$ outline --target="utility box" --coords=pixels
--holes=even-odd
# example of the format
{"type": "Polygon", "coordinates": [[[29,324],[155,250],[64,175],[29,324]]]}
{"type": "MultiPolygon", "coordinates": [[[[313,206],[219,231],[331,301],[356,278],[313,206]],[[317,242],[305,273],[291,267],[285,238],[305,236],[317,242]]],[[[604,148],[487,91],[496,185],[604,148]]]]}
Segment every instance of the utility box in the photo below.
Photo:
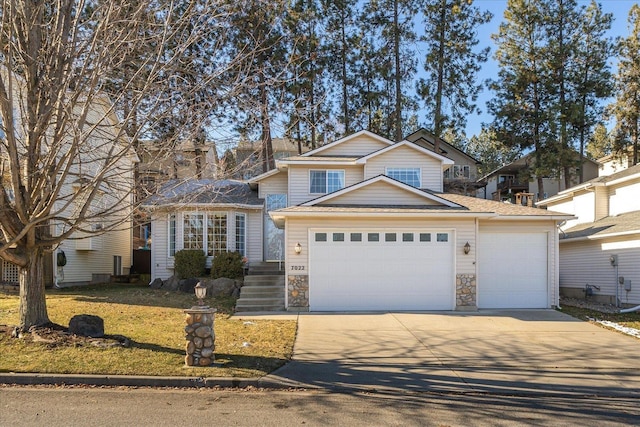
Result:
{"type": "Polygon", "coordinates": [[[625,291],[631,291],[631,280],[629,279],[625,280],[624,279],[623,287],[625,291]]]}

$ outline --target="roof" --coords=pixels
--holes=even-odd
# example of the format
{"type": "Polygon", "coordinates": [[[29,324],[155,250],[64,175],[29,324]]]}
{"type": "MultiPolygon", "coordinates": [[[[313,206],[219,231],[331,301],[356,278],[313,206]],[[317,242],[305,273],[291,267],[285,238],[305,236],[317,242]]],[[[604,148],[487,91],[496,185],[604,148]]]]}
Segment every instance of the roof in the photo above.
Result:
{"type": "Polygon", "coordinates": [[[199,180],[171,180],[164,184],[156,194],[142,204],[146,207],[156,207],[174,205],[205,205],[218,206],[223,205],[228,206],[230,205],[249,208],[261,208],[263,205],[263,200],[259,199],[256,192],[251,190],[248,184],[244,182],[232,180],[224,180],[203,179],[199,180]]]}
{"type": "Polygon", "coordinates": [[[382,142],[385,144],[390,145],[394,144],[394,142],[381,136],[366,130],[361,130],[361,131],[351,134],[330,143],[322,146],[303,154],[303,156],[316,156],[316,152],[317,153],[346,142],[353,139],[357,138],[362,135],[365,135],[377,141],[382,142]]]}
{"type": "Polygon", "coordinates": [[[634,211],[615,216],[611,216],[603,218],[597,221],[578,225],[564,231],[560,236],[561,240],[578,239],[600,239],[604,238],[630,234],[640,234],[640,211],[634,211]]]}
{"type": "MultiPolygon", "coordinates": [[[[422,128],[406,136],[404,139],[415,144],[418,144],[418,141],[422,140],[431,145],[431,150],[433,150],[434,140],[435,142],[435,137],[433,133],[424,128],[422,128]]],[[[458,152],[472,161],[477,164],[481,164],[483,163],[453,145],[444,140],[445,139],[440,138],[440,150],[442,155],[448,155],[447,150],[454,151],[458,152]]]]}
{"type": "Polygon", "coordinates": [[[536,204],[540,206],[570,197],[575,192],[579,190],[602,185],[612,185],[622,180],[640,178],[640,164],[639,164],[610,175],[600,176],[575,186],[559,192],[557,195],[541,201],[536,204]]]}

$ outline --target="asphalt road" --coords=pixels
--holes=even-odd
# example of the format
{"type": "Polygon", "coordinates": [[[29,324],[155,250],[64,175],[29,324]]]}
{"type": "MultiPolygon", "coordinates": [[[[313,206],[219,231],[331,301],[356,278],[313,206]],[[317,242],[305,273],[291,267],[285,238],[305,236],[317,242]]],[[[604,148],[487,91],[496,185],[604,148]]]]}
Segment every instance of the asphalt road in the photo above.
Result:
{"type": "Polygon", "coordinates": [[[636,425],[640,424],[640,407],[636,398],[619,398],[515,397],[484,394],[420,394],[332,393],[324,391],[292,390],[252,390],[96,388],[81,387],[0,386],[0,426],[166,426],[193,425],[236,426],[324,426],[329,425],[356,426],[501,426],[543,425],[548,426],[615,426],[636,425]]]}

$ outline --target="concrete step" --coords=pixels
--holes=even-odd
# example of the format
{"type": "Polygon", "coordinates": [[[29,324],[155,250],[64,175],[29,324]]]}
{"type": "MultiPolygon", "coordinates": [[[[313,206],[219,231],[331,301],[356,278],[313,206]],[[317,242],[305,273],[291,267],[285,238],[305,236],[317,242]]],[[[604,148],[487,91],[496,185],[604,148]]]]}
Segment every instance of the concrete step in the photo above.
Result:
{"type": "Polygon", "coordinates": [[[254,306],[236,306],[236,312],[281,312],[285,311],[284,304],[276,306],[274,305],[266,306],[262,306],[258,305],[254,306]]]}
{"type": "Polygon", "coordinates": [[[280,285],[284,286],[285,281],[283,275],[266,275],[262,276],[244,276],[244,286],[269,286],[280,285]]]}
{"type": "Polygon", "coordinates": [[[241,288],[240,299],[249,298],[258,298],[256,297],[265,298],[284,298],[285,291],[283,286],[244,286],[241,288]]]}
{"type": "Polygon", "coordinates": [[[280,311],[284,310],[284,297],[280,298],[243,298],[238,300],[236,304],[236,311],[280,311]]]}
{"type": "Polygon", "coordinates": [[[284,271],[284,263],[258,263],[256,264],[249,264],[248,273],[249,276],[256,275],[265,275],[282,274],[284,271]]]}

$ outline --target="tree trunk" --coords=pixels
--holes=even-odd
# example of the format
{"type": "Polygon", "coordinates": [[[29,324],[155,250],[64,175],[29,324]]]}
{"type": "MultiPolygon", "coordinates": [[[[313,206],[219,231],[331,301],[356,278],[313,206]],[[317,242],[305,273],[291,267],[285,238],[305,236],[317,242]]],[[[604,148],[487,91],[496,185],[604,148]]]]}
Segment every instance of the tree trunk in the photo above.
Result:
{"type": "Polygon", "coordinates": [[[32,326],[38,326],[50,323],[47,312],[45,291],[44,262],[44,258],[47,254],[41,249],[33,249],[28,259],[26,267],[21,267],[19,272],[20,302],[19,310],[20,318],[19,328],[23,331],[27,331],[32,326]]]}
{"type": "Polygon", "coordinates": [[[341,64],[342,92],[343,110],[344,118],[345,134],[347,135],[351,132],[350,125],[348,98],[347,64],[346,45],[347,42],[346,37],[346,18],[344,10],[341,10],[342,15],[341,30],[341,64]]]}
{"type": "Polygon", "coordinates": [[[440,138],[443,130],[442,127],[442,104],[444,80],[445,48],[446,23],[447,13],[446,0],[443,0],[441,6],[440,26],[438,60],[437,83],[437,87],[435,97],[434,122],[434,152],[440,155],[439,150],[440,138]]]}
{"type": "Polygon", "coordinates": [[[399,0],[394,0],[394,36],[395,70],[395,128],[395,138],[396,142],[401,141],[403,136],[402,127],[402,98],[401,81],[400,58],[400,48],[399,19],[398,14],[399,16],[398,4],[399,0]]]}

